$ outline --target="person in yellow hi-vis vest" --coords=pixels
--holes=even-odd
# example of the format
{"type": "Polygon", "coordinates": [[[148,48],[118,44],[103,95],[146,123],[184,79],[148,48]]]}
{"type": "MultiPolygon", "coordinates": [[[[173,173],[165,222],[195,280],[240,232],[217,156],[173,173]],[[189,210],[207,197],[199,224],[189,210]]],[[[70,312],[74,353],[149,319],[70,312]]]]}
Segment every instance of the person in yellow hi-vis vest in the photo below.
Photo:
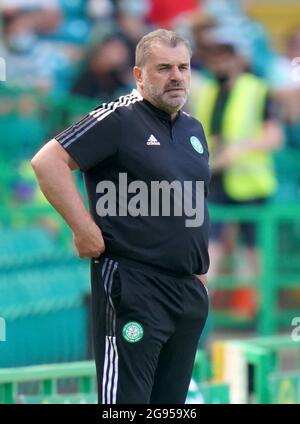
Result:
{"type": "MultiPolygon", "coordinates": [[[[247,64],[238,44],[238,40],[214,38],[212,43],[206,54],[206,65],[212,76],[203,82],[197,93],[193,93],[194,102],[190,107],[193,113],[203,125],[208,141],[210,156],[210,165],[212,173],[209,198],[210,202],[218,204],[259,205],[263,203],[273,195],[276,190],[276,178],[273,167],[272,158],[272,152],[281,146],[283,137],[279,119],[279,112],[270,95],[266,83],[254,75],[245,71],[247,64]]],[[[223,257],[226,242],[227,226],[222,223],[213,223],[211,229],[210,252],[211,258],[210,277],[215,276],[219,271],[220,261],[223,257]]],[[[240,224],[239,228],[246,245],[249,268],[257,275],[258,267],[258,259],[255,247],[255,231],[254,224],[245,222],[240,224]]]]}

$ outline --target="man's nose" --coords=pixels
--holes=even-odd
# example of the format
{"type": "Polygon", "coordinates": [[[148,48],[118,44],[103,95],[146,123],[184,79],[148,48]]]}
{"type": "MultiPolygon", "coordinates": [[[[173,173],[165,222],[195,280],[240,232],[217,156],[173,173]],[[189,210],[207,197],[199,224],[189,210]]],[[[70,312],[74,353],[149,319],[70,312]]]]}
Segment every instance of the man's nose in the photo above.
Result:
{"type": "Polygon", "coordinates": [[[179,81],[183,79],[182,73],[181,72],[179,68],[177,67],[173,67],[171,71],[170,79],[173,80],[179,81]]]}

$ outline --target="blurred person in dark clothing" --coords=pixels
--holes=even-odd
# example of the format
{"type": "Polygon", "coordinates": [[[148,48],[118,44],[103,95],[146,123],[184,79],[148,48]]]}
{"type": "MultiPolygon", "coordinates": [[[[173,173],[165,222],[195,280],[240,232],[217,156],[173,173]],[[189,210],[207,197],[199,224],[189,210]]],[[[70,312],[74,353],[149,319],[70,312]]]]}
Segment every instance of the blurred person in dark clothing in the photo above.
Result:
{"type": "Polygon", "coordinates": [[[193,69],[202,71],[206,71],[205,65],[205,61],[206,53],[209,48],[213,43],[211,35],[211,31],[217,26],[216,22],[214,18],[208,15],[202,14],[198,14],[195,18],[191,25],[192,34],[194,47],[193,52],[191,63],[193,69]]]}
{"type": "Polygon", "coordinates": [[[103,102],[110,101],[119,96],[127,92],[132,86],[132,79],[130,71],[130,59],[129,50],[125,42],[119,36],[109,36],[100,43],[94,46],[88,54],[86,61],[86,67],[78,77],[73,86],[71,93],[85,97],[99,98],[103,102]]]}

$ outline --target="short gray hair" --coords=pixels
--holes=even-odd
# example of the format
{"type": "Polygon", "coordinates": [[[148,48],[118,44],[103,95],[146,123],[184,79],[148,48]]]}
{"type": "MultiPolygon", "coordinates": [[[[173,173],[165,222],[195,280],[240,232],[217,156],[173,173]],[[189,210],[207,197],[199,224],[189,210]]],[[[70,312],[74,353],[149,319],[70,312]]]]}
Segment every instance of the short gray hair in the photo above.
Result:
{"type": "Polygon", "coordinates": [[[176,32],[163,29],[158,29],[145,35],[139,42],[136,47],[135,58],[135,65],[140,67],[144,66],[149,55],[151,46],[156,43],[161,43],[166,45],[170,47],[177,47],[177,45],[184,44],[189,52],[190,56],[192,55],[192,51],[189,42],[184,38],[177,34],[176,32]]]}

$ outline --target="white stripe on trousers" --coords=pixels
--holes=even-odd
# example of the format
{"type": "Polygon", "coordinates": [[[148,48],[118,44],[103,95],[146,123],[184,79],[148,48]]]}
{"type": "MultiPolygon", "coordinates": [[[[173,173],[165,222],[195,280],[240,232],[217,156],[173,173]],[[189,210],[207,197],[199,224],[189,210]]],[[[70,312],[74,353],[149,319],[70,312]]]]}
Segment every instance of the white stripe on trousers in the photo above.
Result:
{"type": "Polygon", "coordinates": [[[106,308],[106,326],[105,349],[105,353],[103,373],[102,384],[102,404],[116,404],[116,398],[118,379],[118,354],[116,342],[116,314],[111,295],[111,291],[114,274],[118,266],[118,263],[112,260],[106,258],[103,265],[102,272],[102,278],[104,282],[104,286],[107,297],[106,308]]]}

